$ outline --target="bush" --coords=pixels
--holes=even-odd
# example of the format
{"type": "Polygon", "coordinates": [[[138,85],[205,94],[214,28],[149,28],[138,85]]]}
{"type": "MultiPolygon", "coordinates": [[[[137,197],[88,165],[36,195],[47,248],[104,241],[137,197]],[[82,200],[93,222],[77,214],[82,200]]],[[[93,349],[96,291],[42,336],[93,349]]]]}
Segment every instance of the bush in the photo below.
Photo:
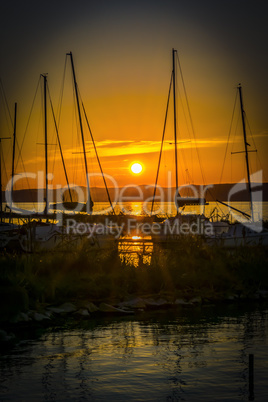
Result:
{"type": "Polygon", "coordinates": [[[122,263],[116,250],[106,251],[88,249],[84,247],[72,253],[48,253],[33,255],[7,256],[3,254],[0,258],[0,276],[1,306],[2,316],[6,317],[41,303],[60,303],[67,300],[73,300],[86,299],[90,301],[105,300],[122,300],[129,295],[141,296],[147,294],[166,294],[175,299],[179,295],[186,298],[197,296],[204,298],[220,298],[228,293],[235,292],[239,294],[250,295],[258,289],[268,289],[267,252],[266,248],[242,248],[229,251],[224,249],[210,248],[201,245],[199,239],[191,238],[183,238],[181,242],[166,249],[156,248],[152,256],[150,265],[146,265],[141,257],[138,266],[133,266],[126,258],[122,263]]]}

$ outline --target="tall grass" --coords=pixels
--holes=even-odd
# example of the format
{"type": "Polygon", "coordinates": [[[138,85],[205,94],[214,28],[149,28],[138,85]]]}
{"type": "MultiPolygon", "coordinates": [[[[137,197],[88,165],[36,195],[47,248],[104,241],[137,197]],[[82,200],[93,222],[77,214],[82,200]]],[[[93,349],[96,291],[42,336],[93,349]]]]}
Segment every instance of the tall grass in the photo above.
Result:
{"type": "Polygon", "coordinates": [[[82,300],[116,302],[132,296],[156,295],[158,297],[163,296],[172,301],[179,297],[187,299],[198,296],[205,300],[220,299],[233,294],[243,297],[249,297],[259,289],[268,289],[267,248],[241,248],[231,251],[221,249],[204,247],[197,239],[182,238],[180,243],[166,250],[159,248],[155,249],[151,259],[151,265],[144,265],[141,257],[139,266],[135,267],[129,263],[120,261],[117,250],[106,251],[94,250],[85,247],[71,253],[49,253],[30,255],[0,255],[0,308],[2,319],[30,308],[34,309],[43,304],[50,303],[57,304],[68,300],[78,302],[82,300]]]}

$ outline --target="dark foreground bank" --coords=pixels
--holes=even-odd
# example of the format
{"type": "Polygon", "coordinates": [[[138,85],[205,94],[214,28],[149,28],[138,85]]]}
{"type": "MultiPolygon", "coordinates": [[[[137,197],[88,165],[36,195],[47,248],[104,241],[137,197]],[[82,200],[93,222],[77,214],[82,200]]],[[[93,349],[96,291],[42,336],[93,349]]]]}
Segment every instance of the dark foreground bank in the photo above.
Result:
{"type": "Polygon", "coordinates": [[[176,248],[156,249],[152,255],[150,265],[145,264],[141,257],[138,267],[131,265],[129,261],[119,256],[117,250],[104,251],[82,248],[73,253],[53,253],[30,255],[0,255],[0,297],[1,327],[5,328],[7,324],[42,322],[57,320],[61,316],[70,314],[87,319],[94,316],[106,314],[123,315],[135,314],[145,310],[175,308],[179,306],[187,306],[207,304],[224,301],[247,300],[266,300],[268,293],[268,250],[264,248],[239,248],[231,251],[215,248],[208,248],[200,244],[198,239],[184,239],[176,248]]]}

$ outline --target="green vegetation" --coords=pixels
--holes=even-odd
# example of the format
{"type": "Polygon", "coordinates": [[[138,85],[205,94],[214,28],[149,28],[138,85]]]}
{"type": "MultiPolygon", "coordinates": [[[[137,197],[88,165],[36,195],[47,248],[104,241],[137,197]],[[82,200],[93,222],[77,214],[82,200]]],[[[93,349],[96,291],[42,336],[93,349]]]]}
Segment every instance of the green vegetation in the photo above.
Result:
{"type": "Polygon", "coordinates": [[[194,297],[201,297],[203,302],[219,300],[223,300],[234,295],[241,298],[251,298],[257,290],[268,290],[268,275],[267,264],[268,250],[264,248],[241,248],[230,251],[216,248],[212,249],[201,244],[199,240],[194,238],[182,238],[180,243],[167,249],[158,248],[154,250],[150,265],[143,264],[141,257],[138,268],[128,262],[120,260],[117,250],[105,251],[95,250],[85,247],[81,248],[75,252],[65,253],[52,253],[29,255],[0,255],[0,303],[1,319],[4,320],[20,311],[25,311],[29,309],[38,309],[38,306],[46,304],[57,304],[67,301],[73,301],[78,302],[84,300],[96,302],[104,301],[114,303],[124,300],[129,297],[152,295],[156,297],[163,297],[169,301],[174,301],[178,298],[188,300],[194,297]]]}

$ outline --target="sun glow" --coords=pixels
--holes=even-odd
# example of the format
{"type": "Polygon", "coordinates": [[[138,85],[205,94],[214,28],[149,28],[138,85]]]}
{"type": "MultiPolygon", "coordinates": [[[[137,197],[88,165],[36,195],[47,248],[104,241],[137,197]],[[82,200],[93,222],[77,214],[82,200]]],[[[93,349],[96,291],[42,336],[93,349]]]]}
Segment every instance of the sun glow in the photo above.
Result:
{"type": "Polygon", "coordinates": [[[141,173],[143,169],[142,165],[139,163],[135,163],[131,165],[131,169],[132,173],[137,174],[141,173]]]}

